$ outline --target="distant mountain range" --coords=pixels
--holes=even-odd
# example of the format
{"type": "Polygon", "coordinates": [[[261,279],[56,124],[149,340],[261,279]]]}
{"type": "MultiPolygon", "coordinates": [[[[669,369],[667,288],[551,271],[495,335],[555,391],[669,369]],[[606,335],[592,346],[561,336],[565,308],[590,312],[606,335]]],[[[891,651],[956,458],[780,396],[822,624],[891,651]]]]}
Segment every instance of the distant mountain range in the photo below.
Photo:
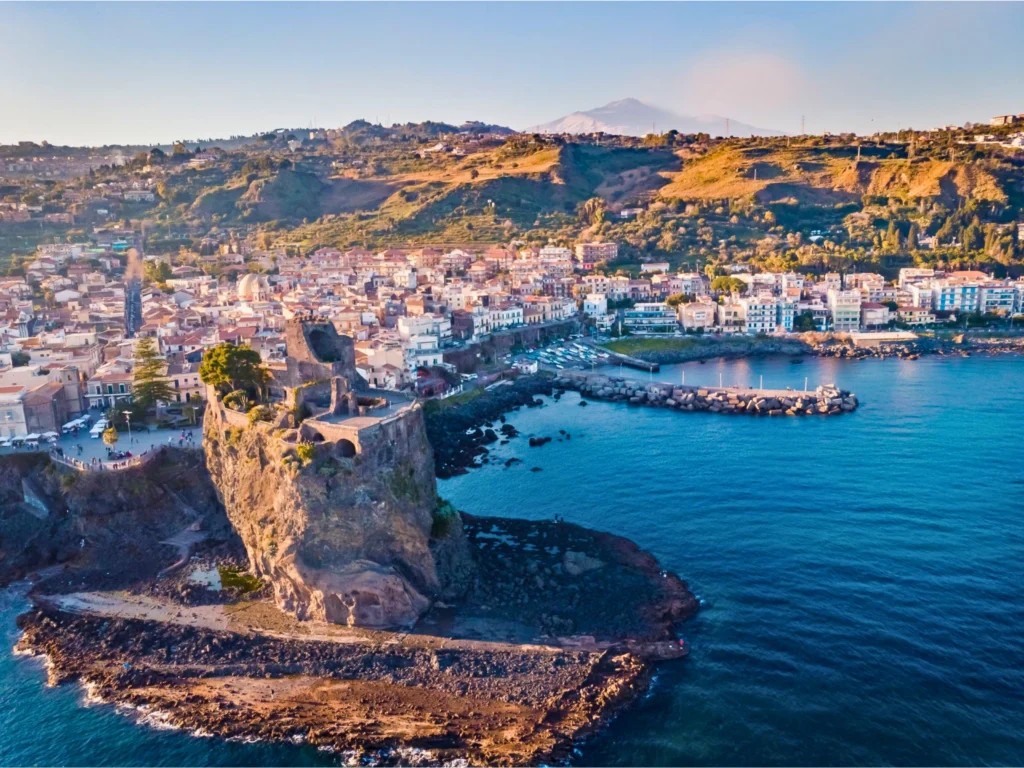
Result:
{"type": "MultiPolygon", "coordinates": [[[[633,98],[625,98],[585,112],[576,112],[554,121],[529,128],[527,132],[540,133],[563,133],[576,134],[602,132],[620,135],[642,136],[654,132],[663,133],[674,129],[684,134],[707,133],[713,136],[726,136],[726,117],[715,115],[682,115],[645,103],[633,98]]],[[[784,136],[780,131],[755,127],[729,118],[728,135],[742,137],[756,136],[784,136]]]]}

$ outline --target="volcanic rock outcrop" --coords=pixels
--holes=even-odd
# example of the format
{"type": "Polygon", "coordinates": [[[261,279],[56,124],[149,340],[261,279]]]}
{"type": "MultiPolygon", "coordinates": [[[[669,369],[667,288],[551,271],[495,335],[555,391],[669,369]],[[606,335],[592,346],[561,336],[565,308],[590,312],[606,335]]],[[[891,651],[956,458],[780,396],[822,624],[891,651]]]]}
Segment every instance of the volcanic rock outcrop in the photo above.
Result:
{"type": "Polygon", "coordinates": [[[437,597],[457,595],[472,568],[458,515],[439,518],[432,451],[425,432],[421,407],[397,394],[371,392],[355,371],[353,340],[339,335],[331,324],[306,317],[289,322],[285,333],[289,353],[284,366],[270,369],[272,402],[253,417],[226,407],[211,390],[204,432],[208,468],[231,521],[244,543],[254,572],[271,583],[278,606],[301,619],[316,619],[362,627],[410,627],[437,597]]]}

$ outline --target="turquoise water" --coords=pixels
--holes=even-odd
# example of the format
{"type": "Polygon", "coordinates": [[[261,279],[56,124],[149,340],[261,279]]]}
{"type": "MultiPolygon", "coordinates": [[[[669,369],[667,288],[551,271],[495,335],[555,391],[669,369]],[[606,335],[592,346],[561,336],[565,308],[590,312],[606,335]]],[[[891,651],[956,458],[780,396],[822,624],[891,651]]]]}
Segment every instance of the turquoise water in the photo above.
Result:
{"type": "MultiPolygon", "coordinates": [[[[683,630],[693,649],[689,660],[662,666],[651,695],[582,747],[584,764],[634,765],[1024,764],[1024,419],[1024,358],[864,361],[810,360],[799,366],[780,359],[667,366],[656,378],[698,384],[731,383],[803,388],[803,380],[836,382],[861,397],[860,411],[840,418],[755,418],[676,413],[595,402],[583,409],[572,392],[548,407],[516,412],[509,419],[525,436],[494,450],[497,458],[520,457],[525,463],[506,469],[498,463],[440,483],[440,493],[470,512],[536,518],[562,514],[567,520],[620,533],[637,541],[689,581],[706,606],[683,630]],[[525,434],[557,436],[563,428],[573,439],[529,449],[525,434]]],[[[302,764],[332,760],[308,749],[232,744],[140,727],[105,706],[82,707],[78,688],[44,689],[39,663],[0,655],[0,764],[302,764]]],[[[19,599],[9,594],[0,600],[4,647],[13,645],[19,599]]]]}

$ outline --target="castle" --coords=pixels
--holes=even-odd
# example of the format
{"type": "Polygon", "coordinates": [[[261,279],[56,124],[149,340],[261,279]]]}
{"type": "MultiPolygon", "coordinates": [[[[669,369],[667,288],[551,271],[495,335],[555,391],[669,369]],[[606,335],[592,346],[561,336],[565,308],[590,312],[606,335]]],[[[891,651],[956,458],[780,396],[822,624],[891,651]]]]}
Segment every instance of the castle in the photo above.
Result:
{"type": "Polygon", "coordinates": [[[272,585],[278,606],[298,617],[368,627],[411,626],[429,607],[433,600],[459,587],[455,582],[465,574],[468,556],[460,523],[446,533],[443,541],[432,539],[433,516],[437,507],[433,454],[426,436],[420,404],[397,394],[371,391],[356,371],[354,345],[326,320],[305,315],[288,322],[286,329],[287,355],[284,365],[272,369],[270,418],[254,420],[210,397],[204,433],[208,467],[232,523],[244,542],[254,573],[272,585]]]}

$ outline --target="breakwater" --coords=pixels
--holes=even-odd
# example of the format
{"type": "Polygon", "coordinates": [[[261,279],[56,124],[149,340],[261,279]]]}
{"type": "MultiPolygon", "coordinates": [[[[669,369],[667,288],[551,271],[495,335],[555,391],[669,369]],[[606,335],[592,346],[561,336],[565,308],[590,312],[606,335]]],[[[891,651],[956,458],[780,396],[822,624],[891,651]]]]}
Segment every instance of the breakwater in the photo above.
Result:
{"type": "Polygon", "coordinates": [[[663,382],[648,382],[624,377],[584,372],[570,371],[560,375],[553,384],[557,387],[578,391],[585,397],[653,407],[660,407],[692,412],[703,411],[714,413],[776,416],[825,415],[837,415],[854,411],[859,405],[856,395],[831,385],[818,386],[815,390],[772,390],[734,387],[700,387],[670,384],[663,382]]]}

